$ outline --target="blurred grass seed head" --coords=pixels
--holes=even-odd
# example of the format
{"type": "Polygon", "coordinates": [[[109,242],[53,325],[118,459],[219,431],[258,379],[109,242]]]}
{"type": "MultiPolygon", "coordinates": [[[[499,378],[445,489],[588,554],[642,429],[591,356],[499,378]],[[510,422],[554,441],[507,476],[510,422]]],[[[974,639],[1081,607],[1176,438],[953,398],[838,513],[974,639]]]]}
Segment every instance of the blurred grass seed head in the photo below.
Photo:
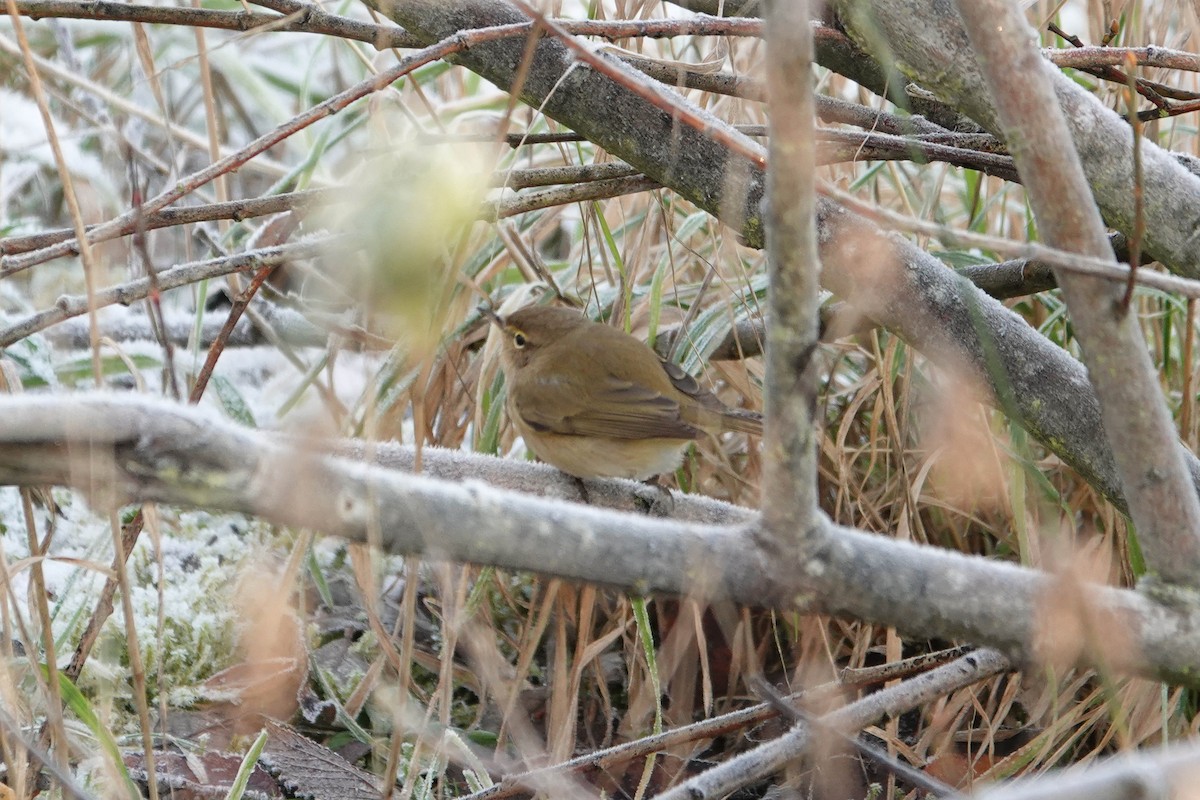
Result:
{"type": "MultiPolygon", "coordinates": [[[[415,350],[423,350],[435,345],[445,324],[443,319],[455,278],[457,244],[478,218],[492,169],[482,149],[422,144],[411,139],[390,145],[385,156],[366,159],[348,184],[345,198],[333,212],[332,229],[348,232],[357,237],[362,248],[361,298],[383,334],[409,342],[415,350]]],[[[332,252],[330,261],[335,264],[345,256],[332,252]]]]}

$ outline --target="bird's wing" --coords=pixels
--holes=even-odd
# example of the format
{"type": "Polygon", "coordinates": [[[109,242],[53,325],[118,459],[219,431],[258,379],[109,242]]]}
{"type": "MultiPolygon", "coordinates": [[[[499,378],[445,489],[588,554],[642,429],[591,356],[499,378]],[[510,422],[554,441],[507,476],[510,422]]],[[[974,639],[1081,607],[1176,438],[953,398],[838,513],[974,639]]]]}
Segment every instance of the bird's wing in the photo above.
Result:
{"type": "Polygon", "coordinates": [[[594,436],[622,439],[663,438],[698,439],[701,431],[682,420],[679,403],[650,389],[610,376],[600,383],[582,390],[559,375],[545,375],[526,381],[511,397],[511,407],[523,422],[535,430],[569,435],[594,436]]]}

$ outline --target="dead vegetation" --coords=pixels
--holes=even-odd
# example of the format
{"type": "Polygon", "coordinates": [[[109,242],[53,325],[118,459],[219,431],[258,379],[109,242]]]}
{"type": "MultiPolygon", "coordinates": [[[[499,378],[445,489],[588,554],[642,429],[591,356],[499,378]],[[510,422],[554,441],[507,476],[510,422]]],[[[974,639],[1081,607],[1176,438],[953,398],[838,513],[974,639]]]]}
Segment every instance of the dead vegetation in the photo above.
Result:
{"type": "MultiPolygon", "coordinates": [[[[9,392],[66,391],[93,383],[171,396],[170,370],[186,400],[209,351],[217,369],[202,402],[241,423],[315,439],[348,437],[417,447],[461,449],[519,459],[525,454],[503,414],[502,381],[478,306],[552,293],[642,337],[718,391],[726,405],[762,411],[767,258],[738,231],[675,191],[587,170],[623,161],[440,55],[310,127],[297,115],[390,67],[411,50],[372,52],[363,42],[392,29],[353,7],[329,16],[288,0],[261,3],[279,14],[263,31],[236,34],[239,9],[190,9],[211,17],[172,19],[188,9],[128,7],[140,21],[65,21],[83,10],[12,0],[30,47],[3,28],[0,150],[0,330],[9,392]],[[127,216],[127,232],[149,227],[155,212],[130,200],[155,197],[230,153],[231,162],[181,204],[210,210],[212,219],[107,241],[88,253],[48,259],[47,230],[127,216]],[[130,309],[90,316],[81,342],[40,320],[116,284],[130,309]],[[260,356],[239,365],[228,332],[201,334],[203,319],[232,308],[260,356]],[[63,166],[34,147],[38,107],[51,111],[67,146],[63,166]],[[215,204],[282,194],[275,216],[249,216],[215,204]],[[199,261],[230,277],[227,301],[207,305],[199,261]],[[174,292],[137,276],[169,267],[180,274],[174,292]],[[568,196],[541,187],[546,171],[566,167],[568,196]],[[286,133],[254,159],[248,144],[277,126],[286,133]],[[47,84],[41,97],[27,79],[30,63],[47,84]]],[[[760,675],[819,716],[930,667],[875,676],[868,670],[971,643],[912,636],[869,622],[710,600],[703,585],[683,597],[647,597],[578,582],[409,555],[403,559],[239,518],[228,524],[246,547],[217,544],[219,523],[153,507],[89,524],[80,497],[5,488],[0,695],[4,782],[14,796],[120,796],[122,790],[188,796],[223,794],[262,755],[245,796],[395,797],[654,796],[785,731],[752,682],[760,675]],[[126,580],[107,565],[119,537],[151,540],[124,594],[139,593],[137,624],[109,619],[95,651],[83,630],[108,618],[95,577],[126,580]],[[212,624],[193,618],[193,655],[171,606],[172,584],[212,579],[203,558],[218,549],[229,586],[208,589],[212,624]],[[59,687],[44,676],[55,649],[82,667],[59,687]],[[195,541],[194,551],[174,553],[171,540],[195,541]]],[[[1033,567],[1059,578],[1041,600],[1035,663],[945,693],[865,729],[863,739],[959,790],[1197,736],[1195,689],[1111,668],[1137,644],[1088,605],[1081,584],[1133,587],[1148,569],[1128,519],[1107,494],[997,408],[996,390],[918,350],[907,337],[824,295],[817,497],[833,522],[884,536],[1033,567]]],[[[864,161],[841,152],[821,165],[818,178],[872,204],[953,228],[1022,242],[1037,230],[1020,184],[922,157],[864,161]]],[[[681,70],[681,94],[730,126],[767,126],[760,85],[765,45],[732,22],[709,21],[717,35],[614,36],[616,45],[681,70]]],[[[1132,304],[1184,445],[1196,446],[1194,300],[1143,287],[1132,304]]],[[[1097,44],[1115,19],[1118,46],[1187,49],[1198,22],[1190,5],[1096,2],[1031,5],[1046,47],[1064,45],[1045,30],[1048,19],[1097,44]]],[[[817,797],[915,797],[915,787],[820,728],[814,749],[780,775],[741,787],[748,798],[782,782],[817,797]]],[[[730,434],[698,443],[668,486],[750,508],[761,507],[763,443],[730,434]]],[[[1077,335],[1058,292],[1016,288],[1005,304],[1066,353],[1079,355],[1077,335]]],[[[896,108],[842,73],[819,67],[816,91],[882,127],[896,108]]],[[[588,4],[592,23],[625,20],[644,29],[677,5],[620,2],[588,4]]],[[[1145,121],[1146,138],[1179,153],[1196,151],[1192,115],[1145,121]]],[[[1144,65],[1137,72],[1176,104],[1194,102],[1195,72],[1144,65]]],[[[912,237],[951,269],[995,263],[1005,254],[955,245],[912,237]]],[[[1127,87],[1072,69],[1069,75],[1124,114],[1127,87]]],[[[853,46],[832,23],[817,34],[853,46]]],[[[329,487],[302,484],[291,491],[319,497],[329,487]]],[[[560,14],[583,26],[581,8],[560,14]]]]}

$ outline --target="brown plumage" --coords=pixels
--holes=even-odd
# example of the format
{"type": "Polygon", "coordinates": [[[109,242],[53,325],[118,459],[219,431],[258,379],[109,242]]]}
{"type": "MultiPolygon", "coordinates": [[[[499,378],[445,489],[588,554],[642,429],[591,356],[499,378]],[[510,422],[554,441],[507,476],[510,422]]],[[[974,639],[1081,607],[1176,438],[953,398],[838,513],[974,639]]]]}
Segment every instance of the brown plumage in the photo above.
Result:
{"type": "Polygon", "coordinates": [[[502,361],[507,387],[507,413],[520,435],[539,458],[578,478],[617,477],[644,479],[673,470],[680,464],[684,446],[710,432],[739,431],[762,435],[762,417],[752,412],[729,409],[678,367],[663,361],[645,343],[611,326],[597,323],[570,309],[532,305],[504,317],[492,316],[502,333],[502,361]]]}

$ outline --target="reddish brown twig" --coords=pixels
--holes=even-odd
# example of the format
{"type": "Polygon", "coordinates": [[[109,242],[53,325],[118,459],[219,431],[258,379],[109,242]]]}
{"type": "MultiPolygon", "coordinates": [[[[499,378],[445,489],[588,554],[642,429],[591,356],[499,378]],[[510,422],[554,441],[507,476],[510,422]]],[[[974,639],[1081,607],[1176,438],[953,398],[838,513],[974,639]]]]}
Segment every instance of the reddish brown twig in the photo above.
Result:
{"type": "MultiPolygon", "coordinates": [[[[175,25],[246,32],[263,30],[329,35],[370,44],[380,50],[388,48],[418,48],[423,45],[419,38],[397,27],[374,24],[326,12],[314,4],[276,0],[255,3],[284,15],[243,10],[226,11],[177,6],[96,3],[92,0],[16,0],[18,13],[33,19],[65,18],[175,25]]],[[[761,37],[762,23],[760,19],[729,17],[693,17],[680,19],[612,20],[560,20],[559,24],[570,33],[612,40],[630,38],[666,38],[680,36],[722,36],[761,37]]],[[[0,5],[0,15],[8,12],[0,5]]]]}
{"type": "Polygon", "coordinates": [[[643,79],[639,74],[631,74],[625,66],[615,59],[610,59],[596,53],[578,41],[558,23],[546,17],[524,0],[513,0],[516,6],[551,32],[582,61],[656,107],[670,114],[680,122],[702,133],[737,154],[745,157],[758,166],[766,168],[766,156],[762,149],[742,136],[724,126],[718,127],[695,113],[690,105],[681,102],[679,97],[658,83],[643,79]]]}
{"type": "MultiPolygon", "coordinates": [[[[1170,109],[1170,104],[1159,92],[1147,82],[1131,77],[1114,66],[1104,65],[1098,65],[1094,67],[1079,67],[1082,69],[1102,79],[1134,86],[1136,91],[1160,109],[1170,109]]],[[[1076,47],[1083,48],[1084,44],[1078,37],[1068,34],[1056,24],[1052,22],[1047,25],[1049,30],[1076,47]]]]}
{"type": "Polygon", "coordinates": [[[228,316],[220,332],[210,347],[204,364],[198,374],[189,394],[189,403],[195,404],[199,402],[215,367],[216,363],[237,323],[247,307],[264,282],[276,268],[278,264],[268,264],[257,271],[249,285],[234,299],[228,316]]]}
{"type": "Polygon", "coordinates": [[[157,277],[157,271],[146,243],[146,224],[144,216],[140,212],[144,196],[138,176],[137,165],[127,143],[122,136],[122,149],[126,159],[128,174],[133,193],[132,206],[135,213],[135,231],[133,237],[134,248],[140,256],[145,271],[150,283],[150,291],[148,296],[149,316],[154,331],[164,352],[164,369],[171,392],[171,396],[177,401],[182,397],[179,387],[175,368],[173,344],[166,331],[165,319],[161,303],[161,292],[157,277]]]}
{"type": "Polygon", "coordinates": [[[1125,60],[1129,71],[1127,101],[1129,107],[1128,112],[1133,138],[1133,190],[1134,212],[1133,229],[1128,239],[1129,255],[1129,272],[1125,292],[1119,307],[1119,313],[1123,315],[1129,311],[1135,287],[1137,271],[1140,263],[1140,249],[1145,230],[1143,184],[1143,172],[1141,148],[1142,132],[1142,123],[1136,111],[1136,80],[1133,71],[1136,67],[1136,60],[1131,55],[1125,60]]]}

